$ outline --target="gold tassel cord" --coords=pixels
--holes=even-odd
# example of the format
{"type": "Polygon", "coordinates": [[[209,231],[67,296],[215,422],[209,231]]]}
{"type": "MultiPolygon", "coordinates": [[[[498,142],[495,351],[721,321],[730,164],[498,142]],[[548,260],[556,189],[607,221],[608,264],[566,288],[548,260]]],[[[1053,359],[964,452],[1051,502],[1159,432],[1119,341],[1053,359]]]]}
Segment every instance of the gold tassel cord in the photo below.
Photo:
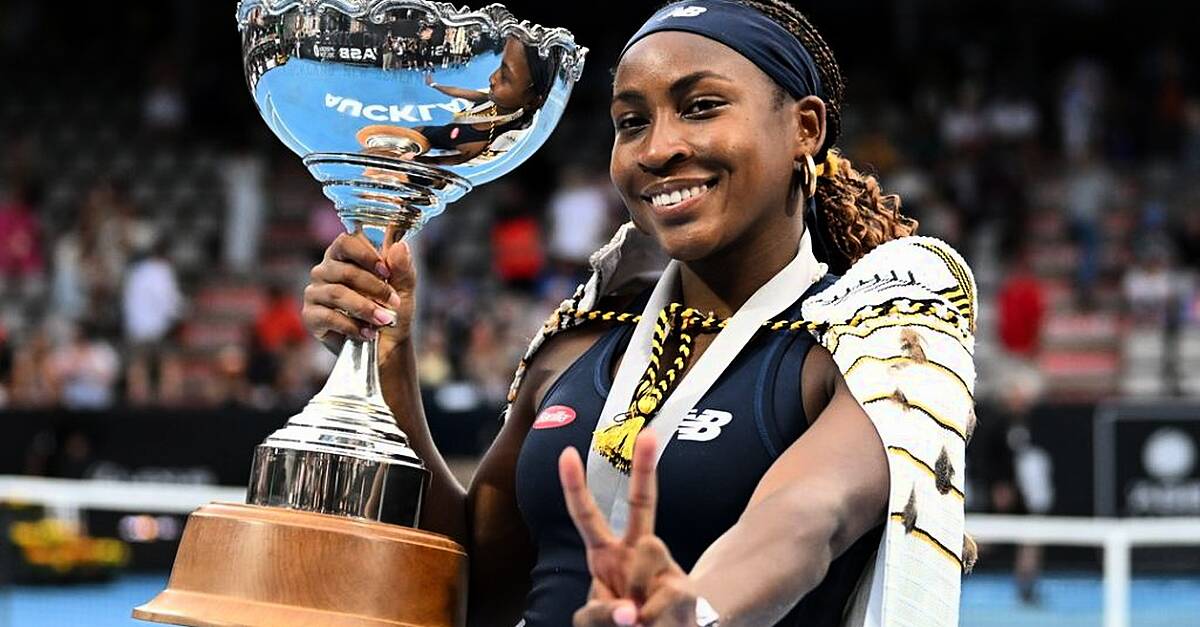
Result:
{"type": "MultiPolygon", "coordinates": [[[[717,318],[712,312],[706,313],[672,302],[659,313],[652,336],[649,364],[639,380],[627,411],[612,424],[595,432],[594,446],[597,452],[621,472],[630,473],[634,444],[638,434],[655,415],[677,384],[691,359],[696,333],[717,333],[727,325],[728,320],[717,318]],[[679,336],[669,360],[665,354],[674,336],[679,336]]],[[[632,314],[601,311],[581,311],[565,306],[561,311],[563,317],[581,321],[588,320],[614,321],[620,323],[637,323],[641,317],[632,314]]],[[[762,327],[775,331],[818,330],[821,326],[804,321],[767,321],[762,327]]]]}
{"type": "Polygon", "coordinates": [[[645,418],[641,416],[632,416],[625,414],[611,426],[596,432],[594,445],[598,453],[624,474],[628,474],[631,470],[633,450],[637,436],[645,424],[645,418]]]}

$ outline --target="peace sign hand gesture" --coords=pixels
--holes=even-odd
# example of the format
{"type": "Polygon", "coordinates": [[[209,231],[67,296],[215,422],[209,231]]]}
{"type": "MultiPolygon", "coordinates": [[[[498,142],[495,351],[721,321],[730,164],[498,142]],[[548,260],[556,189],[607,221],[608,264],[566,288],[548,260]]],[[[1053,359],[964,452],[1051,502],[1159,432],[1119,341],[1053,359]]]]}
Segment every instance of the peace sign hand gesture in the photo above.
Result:
{"type": "Polygon", "coordinates": [[[653,534],[657,501],[655,455],[657,446],[655,434],[647,430],[638,435],[633,456],[629,494],[629,521],[624,537],[618,537],[612,530],[586,487],[583,464],[579,454],[574,448],[567,448],[560,457],[559,472],[568,511],[584,542],[592,584],[589,602],[574,615],[574,627],[628,627],[634,625],[661,627],[696,627],[696,595],[686,574],[671,556],[665,544],[653,534]]]}

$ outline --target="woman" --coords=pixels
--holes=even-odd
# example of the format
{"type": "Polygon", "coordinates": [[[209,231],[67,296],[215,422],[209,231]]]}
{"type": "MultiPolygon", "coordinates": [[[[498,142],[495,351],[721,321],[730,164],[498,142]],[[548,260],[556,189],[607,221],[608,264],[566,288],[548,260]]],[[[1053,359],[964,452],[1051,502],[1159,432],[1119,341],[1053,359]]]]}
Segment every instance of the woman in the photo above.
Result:
{"type": "Polygon", "coordinates": [[[939,242],[910,236],[916,225],[898,214],[898,202],[830,149],[838,136],[842,83],[830,50],[805,18],[781,0],[699,0],[667,5],[629,43],[617,68],[611,112],[616,129],[610,174],[633,219],[594,259],[595,275],[550,320],[519,366],[503,427],[466,492],[454,481],[429,437],[418,394],[410,329],[415,280],[407,247],[396,245],[381,259],[363,239],[342,235],[330,248],[306,293],[305,318],[314,334],[333,348],[346,336],[372,337],[382,324],[381,365],[387,399],[433,475],[422,525],[466,543],[471,555],[470,622],[480,625],[642,625],[956,624],[960,550],[948,538],[961,533],[961,489],[954,487],[968,430],[962,396],[969,400],[973,376],[970,360],[973,284],[960,259],[939,242]],[[936,399],[922,392],[953,377],[966,394],[942,386],[936,399]],[[660,273],[652,291],[636,280],[648,271],[660,273]],[[897,559],[913,564],[906,577],[895,577],[897,559]],[[579,450],[587,453],[587,486],[579,450]],[[836,283],[828,269],[847,270],[836,283]]]}
{"type": "Polygon", "coordinates": [[[515,136],[529,127],[534,115],[544,102],[551,83],[550,62],[541,58],[536,48],[522,44],[517,38],[511,36],[506,42],[501,58],[501,65],[489,76],[489,87],[486,91],[436,84],[428,73],[425,80],[428,86],[450,97],[463,99],[474,105],[454,115],[454,123],[436,127],[421,127],[416,129],[424,135],[431,147],[447,153],[422,157],[422,161],[450,165],[468,162],[488,150],[500,152],[507,150],[515,136]]]}

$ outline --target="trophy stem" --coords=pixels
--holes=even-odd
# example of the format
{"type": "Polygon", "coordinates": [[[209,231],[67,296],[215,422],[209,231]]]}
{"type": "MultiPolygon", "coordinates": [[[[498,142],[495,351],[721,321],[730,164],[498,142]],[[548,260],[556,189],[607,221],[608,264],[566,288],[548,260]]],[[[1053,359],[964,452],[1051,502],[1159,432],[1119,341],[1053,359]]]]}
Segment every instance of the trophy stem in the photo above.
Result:
{"type": "MultiPolygon", "coordinates": [[[[423,491],[430,475],[413,450],[384,399],[380,384],[378,361],[378,340],[346,339],[325,387],[302,410],[256,449],[247,497],[247,503],[367,519],[413,527],[417,527],[423,491]]],[[[403,219],[381,220],[365,219],[342,210],[343,220],[357,233],[363,234],[381,251],[404,237],[412,223],[403,219]]]]}
{"type": "MultiPolygon", "coordinates": [[[[397,435],[407,444],[407,438],[399,428],[382,394],[378,364],[379,340],[377,335],[371,339],[346,338],[327,382],[312,402],[346,405],[359,413],[365,423],[377,423],[376,428],[391,435],[397,435]]],[[[344,222],[352,226],[351,232],[366,237],[383,257],[392,245],[401,241],[406,235],[414,230],[417,220],[412,214],[400,213],[389,220],[375,220],[363,219],[351,211],[339,212],[344,222]]]]}
{"type": "Polygon", "coordinates": [[[365,423],[382,421],[377,428],[387,431],[393,427],[399,432],[392,413],[386,404],[379,384],[378,353],[378,338],[368,340],[348,338],[344,343],[329,377],[320,392],[310,401],[346,405],[359,411],[365,423]]]}

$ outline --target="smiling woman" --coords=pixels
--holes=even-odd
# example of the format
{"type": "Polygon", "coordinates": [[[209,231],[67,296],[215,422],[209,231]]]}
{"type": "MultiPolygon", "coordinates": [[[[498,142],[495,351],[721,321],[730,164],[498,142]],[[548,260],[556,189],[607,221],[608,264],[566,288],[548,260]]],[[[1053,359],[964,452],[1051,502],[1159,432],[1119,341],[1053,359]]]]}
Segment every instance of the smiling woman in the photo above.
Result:
{"type": "Polygon", "coordinates": [[[415,279],[406,246],[395,246],[380,260],[368,245],[348,235],[338,239],[314,274],[304,312],[314,334],[331,341],[369,325],[380,302],[398,310],[397,325],[381,328],[380,359],[385,396],[434,474],[422,526],[463,540],[471,550],[470,622],[479,625],[653,625],[792,626],[957,624],[958,572],[970,559],[963,550],[961,471],[973,386],[974,283],[963,261],[942,242],[911,236],[916,226],[872,177],[863,176],[836,150],[844,85],[832,53],[808,20],[790,5],[778,0],[687,0],[660,9],[628,42],[615,73],[611,114],[615,132],[609,173],[632,218],[593,259],[594,276],[552,315],[518,367],[504,426],[465,492],[443,467],[422,417],[409,324],[415,279]]]}

